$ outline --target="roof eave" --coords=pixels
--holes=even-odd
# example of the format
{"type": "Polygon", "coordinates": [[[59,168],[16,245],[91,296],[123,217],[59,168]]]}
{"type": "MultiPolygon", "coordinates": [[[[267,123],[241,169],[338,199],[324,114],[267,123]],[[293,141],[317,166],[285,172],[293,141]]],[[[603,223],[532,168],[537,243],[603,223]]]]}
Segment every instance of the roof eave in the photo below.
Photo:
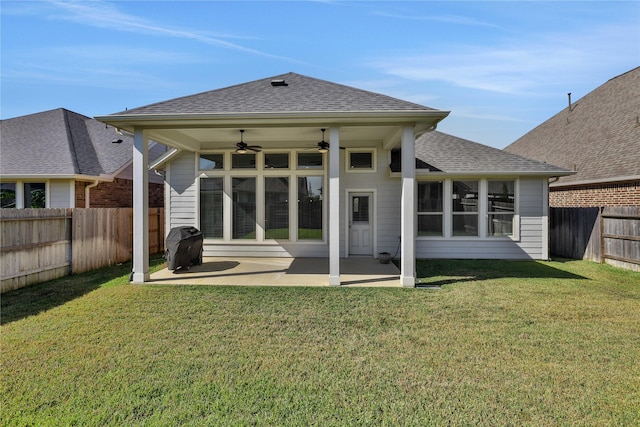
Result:
{"type": "Polygon", "coordinates": [[[102,174],[98,176],[77,174],[0,174],[0,181],[15,180],[54,180],[61,179],[83,181],[93,181],[110,182],[114,180],[114,175],[102,174]]]}
{"type": "Polygon", "coordinates": [[[612,184],[619,183],[636,181],[640,181],[640,175],[630,175],[632,176],[627,176],[608,178],[591,180],[587,180],[564,182],[560,181],[549,185],[550,187],[557,188],[569,187],[589,185],[606,184],[612,184]]]}
{"type": "MultiPolygon", "coordinates": [[[[416,174],[417,178],[431,177],[436,178],[465,177],[519,177],[523,176],[530,177],[549,177],[547,178],[571,175],[576,172],[570,171],[495,171],[491,172],[483,171],[457,171],[435,172],[417,169],[416,174]]],[[[402,172],[391,172],[389,176],[396,177],[394,176],[400,177],[402,172]]]]}
{"type": "Polygon", "coordinates": [[[135,127],[156,129],[161,128],[184,127],[226,127],[241,124],[245,126],[300,126],[305,124],[314,125],[321,123],[340,125],[362,125],[378,123],[387,124],[398,124],[437,123],[446,117],[451,112],[439,110],[413,110],[391,111],[379,110],[381,111],[354,111],[350,112],[332,111],[303,112],[297,111],[269,112],[228,112],[208,114],[119,114],[103,116],[96,116],[95,119],[107,124],[132,132],[135,127]]]}

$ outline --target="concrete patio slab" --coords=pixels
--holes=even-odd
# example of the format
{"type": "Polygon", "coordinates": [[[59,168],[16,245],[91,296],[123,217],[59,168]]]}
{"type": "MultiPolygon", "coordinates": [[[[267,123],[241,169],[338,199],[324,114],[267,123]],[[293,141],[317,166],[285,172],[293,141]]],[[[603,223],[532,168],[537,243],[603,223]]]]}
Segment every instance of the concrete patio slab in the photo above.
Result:
{"type": "MultiPolygon", "coordinates": [[[[327,258],[239,258],[205,257],[201,266],[193,266],[187,270],[170,271],[166,269],[151,274],[150,281],[145,284],[206,285],[280,286],[328,286],[329,263],[327,258]]],[[[393,263],[382,264],[376,259],[368,257],[354,257],[340,260],[341,286],[356,287],[400,287],[399,278],[400,272],[393,263]]]]}

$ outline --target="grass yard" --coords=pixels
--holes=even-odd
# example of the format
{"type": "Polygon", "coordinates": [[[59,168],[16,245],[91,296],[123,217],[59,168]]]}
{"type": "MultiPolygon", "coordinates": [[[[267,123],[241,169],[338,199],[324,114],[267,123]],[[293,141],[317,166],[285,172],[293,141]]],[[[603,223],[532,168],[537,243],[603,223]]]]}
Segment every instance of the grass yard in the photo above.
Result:
{"type": "Polygon", "coordinates": [[[92,425],[192,425],[350,426],[355,425],[531,425],[640,426],[640,274],[582,261],[528,262],[460,261],[419,261],[420,289],[150,286],[127,285],[128,267],[124,266],[61,279],[2,295],[2,353],[0,387],[3,426],[92,425]]]}

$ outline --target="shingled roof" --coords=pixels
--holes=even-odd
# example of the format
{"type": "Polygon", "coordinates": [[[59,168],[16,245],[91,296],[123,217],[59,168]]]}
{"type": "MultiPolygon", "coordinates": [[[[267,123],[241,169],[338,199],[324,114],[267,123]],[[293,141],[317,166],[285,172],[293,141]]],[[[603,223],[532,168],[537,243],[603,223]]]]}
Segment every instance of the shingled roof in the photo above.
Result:
{"type": "Polygon", "coordinates": [[[293,73],[288,73],[276,76],[161,102],[125,111],[115,114],[138,115],[211,114],[225,113],[318,112],[430,111],[435,111],[434,109],[388,96],[293,73]]]}
{"type": "MultiPolygon", "coordinates": [[[[571,172],[565,169],[549,164],[529,159],[491,147],[438,131],[426,132],[416,140],[416,166],[418,174],[421,170],[451,174],[503,175],[508,174],[518,175],[529,174],[536,174],[552,176],[563,175],[571,172]]],[[[394,173],[400,170],[398,163],[392,162],[391,168],[394,173]]]]}
{"type": "Polygon", "coordinates": [[[551,186],[576,185],[590,183],[623,181],[640,179],[640,66],[628,72],[611,79],[576,102],[566,108],[508,146],[505,151],[541,161],[551,162],[560,166],[577,171],[575,175],[563,177],[551,186]]]}
{"type": "Polygon", "coordinates": [[[132,138],[117,134],[115,129],[88,117],[59,107],[59,109],[52,110],[0,121],[1,134],[0,143],[0,176],[25,176],[29,175],[54,176],[88,176],[95,177],[114,174],[132,159],[132,138]],[[116,139],[123,140],[121,144],[111,144],[116,139]]]}

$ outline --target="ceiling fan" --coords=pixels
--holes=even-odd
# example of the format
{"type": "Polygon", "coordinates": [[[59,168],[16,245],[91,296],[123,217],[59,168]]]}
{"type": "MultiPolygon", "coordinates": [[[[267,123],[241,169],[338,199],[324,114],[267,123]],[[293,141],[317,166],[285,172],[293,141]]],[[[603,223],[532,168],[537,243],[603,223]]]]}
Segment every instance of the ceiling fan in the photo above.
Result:
{"type": "Polygon", "coordinates": [[[241,141],[236,144],[236,148],[237,147],[235,152],[239,154],[243,154],[247,153],[248,150],[255,152],[260,152],[262,147],[260,146],[254,145],[250,145],[246,144],[243,140],[243,136],[244,130],[242,129],[240,130],[239,130],[241,137],[241,141]]]}
{"type": "MultiPolygon", "coordinates": [[[[322,141],[318,142],[317,144],[317,148],[320,153],[325,153],[329,151],[330,145],[329,143],[324,140],[324,133],[326,129],[321,129],[322,133],[322,141]]],[[[341,149],[346,149],[343,147],[338,147],[341,149]]]]}

